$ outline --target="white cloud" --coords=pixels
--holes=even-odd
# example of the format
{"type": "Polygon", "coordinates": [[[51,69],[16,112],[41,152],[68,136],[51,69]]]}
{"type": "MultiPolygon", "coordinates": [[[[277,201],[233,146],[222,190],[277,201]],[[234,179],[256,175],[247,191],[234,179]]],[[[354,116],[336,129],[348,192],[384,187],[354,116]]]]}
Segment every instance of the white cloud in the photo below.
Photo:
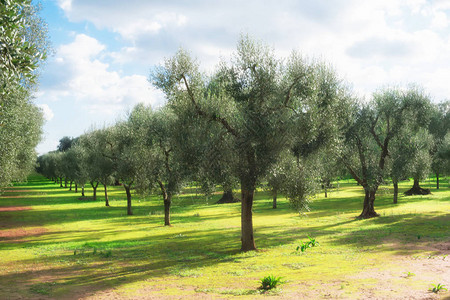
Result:
{"type": "Polygon", "coordinates": [[[38,107],[42,110],[44,118],[46,121],[50,121],[54,117],[54,113],[53,112],[47,104],[37,104],[38,107]]]}
{"type": "MultiPolygon", "coordinates": [[[[76,101],[88,108],[93,112],[92,108],[102,108],[102,113],[112,114],[120,110],[121,108],[133,105],[139,102],[144,102],[150,104],[155,104],[161,100],[155,91],[151,89],[146,77],[141,75],[122,76],[118,71],[110,70],[109,64],[101,60],[106,55],[105,50],[105,46],[95,39],[89,36],[82,34],[77,35],[72,43],[60,46],[57,51],[55,59],[52,62],[50,68],[53,72],[64,73],[58,82],[52,82],[52,86],[46,87],[45,84],[41,90],[41,98],[57,101],[62,100],[76,101]]],[[[57,76],[47,75],[58,80],[57,76]]]]}
{"type": "Polygon", "coordinates": [[[368,94],[392,80],[393,84],[413,82],[433,87],[432,93],[443,95],[445,90],[450,95],[450,86],[441,80],[438,68],[450,68],[449,19],[450,0],[386,0],[368,1],[348,0],[324,1],[298,1],[290,0],[261,2],[256,0],[242,2],[237,0],[217,1],[213,5],[207,1],[184,2],[154,1],[150,2],[133,0],[112,2],[81,0],[59,0],[60,6],[71,21],[88,21],[98,28],[117,33],[123,41],[121,49],[109,54],[94,43],[86,55],[94,54],[79,67],[92,72],[84,78],[71,82],[73,90],[85,85],[98,98],[113,96],[103,92],[107,86],[114,94],[113,101],[125,98],[116,88],[123,88],[119,82],[124,82],[126,78],[108,69],[109,65],[99,58],[102,52],[120,66],[144,65],[147,69],[171,55],[181,46],[189,50],[202,62],[202,66],[211,69],[218,61],[220,56],[228,56],[234,47],[240,33],[246,33],[264,40],[275,48],[278,53],[285,56],[294,48],[309,56],[320,57],[334,64],[340,73],[353,83],[356,90],[368,94]],[[103,80],[92,80],[101,75],[103,80]],[[100,89],[92,86],[95,81],[100,89]],[[431,85],[425,82],[436,82],[431,85]],[[108,83],[115,85],[108,87],[108,83]]]}

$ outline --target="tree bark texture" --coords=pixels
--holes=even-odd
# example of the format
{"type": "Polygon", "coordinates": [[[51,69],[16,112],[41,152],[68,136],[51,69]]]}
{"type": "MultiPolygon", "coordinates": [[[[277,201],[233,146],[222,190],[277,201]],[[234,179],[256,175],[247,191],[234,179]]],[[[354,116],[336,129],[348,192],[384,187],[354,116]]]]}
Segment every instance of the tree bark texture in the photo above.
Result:
{"type": "Polygon", "coordinates": [[[370,190],[366,188],[365,189],[365,195],[363,207],[363,211],[362,212],[358,218],[365,219],[379,216],[380,215],[376,213],[374,209],[374,205],[376,190],[370,190]]]}
{"type": "Polygon", "coordinates": [[[428,189],[424,189],[420,187],[418,178],[414,178],[414,182],[413,187],[404,193],[404,194],[408,196],[413,195],[426,195],[431,194],[430,190],[428,189]]]}
{"type": "Polygon", "coordinates": [[[126,192],[127,198],[127,215],[133,215],[132,210],[131,202],[131,198],[130,185],[124,184],[123,185],[124,187],[126,192]]]}
{"type": "Polygon", "coordinates": [[[241,193],[242,197],[241,206],[241,251],[247,251],[256,250],[256,247],[254,239],[253,230],[252,213],[252,209],[254,193],[254,188],[248,188],[241,184],[241,193]]]}
{"type": "Polygon", "coordinates": [[[79,184],[75,183],[75,191],[73,192],[78,193],[78,185],[79,184]]]}
{"type": "Polygon", "coordinates": [[[107,186],[106,184],[102,185],[104,186],[105,198],[105,206],[109,207],[110,206],[109,203],[108,195],[107,190],[107,186]]]}
{"type": "Polygon", "coordinates": [[[82,197],[85,197],[85,189],[83,185],[82,188],[82,197]]]}
{"type": "Polygon", "coordinates": [[[396,204],[398,203],[398,181],[394,180],[393,183],[394,190],[394,194],[393,203],[396,204]]]}

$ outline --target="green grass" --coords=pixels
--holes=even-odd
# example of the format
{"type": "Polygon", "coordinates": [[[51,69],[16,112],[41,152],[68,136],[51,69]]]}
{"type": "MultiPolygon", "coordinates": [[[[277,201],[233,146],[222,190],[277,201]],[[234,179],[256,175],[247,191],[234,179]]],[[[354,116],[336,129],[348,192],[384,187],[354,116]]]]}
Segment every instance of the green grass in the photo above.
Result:
{"type": "MultiPolygon", "coordinates": [[[[117,297],[140,298],[144,295],[158,297],[207,295],[211,297],[265,297],[259,291],[260,279],[270,273],[283,277],[284,287],[273,296],[324,298],[330,297],[365,298],[368,289],[373,297],[387,297],[379,287],[385,278],[358,275],[373,272],[392,274],[394,284],[392,298],[401,298],[401,291],[428,291],[430,284],[440,282],[447,287],[450,283],[445,273],[419,272],[414,269],[414,261],[443,265],[443,271],[449,260],[448,251],[437,246],[450,241],[450,190],[446,179],[441,181],[441,190],[434,190],[434,182],[423,182],[424,187],[432,189],[432,195],[407,197],[399,195],[399,204],[392,204],[392,189],[387,186],[381,188],[375,201],[376,211],[382,216],[367,220],[356,219],[362,208],[363,190],[351,180],[343,181],[324,198],[322,193],[312,200],[310,213],[298,214],[290,209],[288,201],[280,197],[277,210],[272,209],[271,197],[261,190],[255,194],[254,215],[255,238],[259,251],[240,253],[240,204],[214,205],[221,195],[207,199],[190,188],[174,199],[171,219],[173,227],[164,227],[162,198],[156,195],[144,198],[133,195],[133,216],[126,216],[126,198],[122,187],[109,187],[110,207],[104,207],[102,190],[98,188],[98,201],[79,200],[80,196],[36,175],[27,182],[9,188],[0,196],[0,299],[38,298],[44,295],[51,298],[81,298],[93,295],[98,298],[108,299],[108,292],[112,291],[117,297]],[[303,252],[295,250],[302,241],[307,241],[313,236],[321,245],[303,252]],[[1,207],[19,206],[22,210],[6,211],[1,207]],[[406,272],[418,274],[405,279],[406,272]]],[[[402,182],[400,192],[407,190],[412,182],[402,182]]],[[[86,188],[86,196],[92,196],[92,189],[86,188]]]]}

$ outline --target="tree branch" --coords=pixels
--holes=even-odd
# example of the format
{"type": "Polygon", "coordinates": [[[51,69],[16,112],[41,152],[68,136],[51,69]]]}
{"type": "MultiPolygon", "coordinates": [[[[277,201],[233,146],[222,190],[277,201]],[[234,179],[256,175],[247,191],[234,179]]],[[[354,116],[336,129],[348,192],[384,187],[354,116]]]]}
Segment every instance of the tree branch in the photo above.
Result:
{"type": "Polygon", "coordinates": [[[200,108],[198,104],[195,100],[195,98],[191,89],[190,88],[186,78],[184,74],[180,76],[183,80],[192,104],[193,104],[198,114],[198,115],[206,117],[210,119],[210,120],[217,121],[222,124],[223,127],[231,134],[236,137],[238,137],[239,136],[235,129],[231,127],[227,120],[214,114],[212,115],[208,114],[200,108]]]}

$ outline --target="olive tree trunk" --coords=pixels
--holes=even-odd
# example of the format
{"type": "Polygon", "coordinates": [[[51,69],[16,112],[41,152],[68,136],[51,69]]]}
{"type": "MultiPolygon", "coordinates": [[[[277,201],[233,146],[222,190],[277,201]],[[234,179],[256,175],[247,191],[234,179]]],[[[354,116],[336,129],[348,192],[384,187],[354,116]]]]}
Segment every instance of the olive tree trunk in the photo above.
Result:
{"type": "Polygon", "coordinates": [[[107,185],[105,184],[103,184],[104,188],[105,196],[105,206],[109,207],[110,206],[109,203],[108,195],[107,190],[107,185]]]}
{"type": "Polygon", "coordinates": [[[254,187],[241,183],[241,194],[242,198],[241,203],[241,251],[247,251],[256,250],[256,247],[253,233],[252,210],[253,201],[254,195],[254,187]]]}
{"type": "Polygon", "coordinates": [[[275,209],[277,208],[277,189],[274,188],[272,192],[273,196],[273,203],[272,208],[275,209]]]}
{"type": "Polygon", "coordinates": [[[398,203],[398,180],[393,180],[394,194],[393,203],[396,204],[398,203]]]}
{"type": "Polygon", "coordinates": [[[123,185],[126,192],[127,198],[127,215],[133,215],[132,211],[131,200],[131,196],[130,187],[132,186],[124,183],[123,185]]]}
{"type": "Polygon", "coordinates": [[[97,188],[99,184],[99,181],[98,183],[97,181],[95,185],[94,182],[90,182],[91,185],[93,189],[93,199],[94,201],[97,200],[97,188]]]}
{"type": "Polygon", "coordinates": [[[427,195],[431,193],[429,189],[424,189],[420,187],[418,178],[414,178],[414,182],[413,187],[404,193],[404,194],[409,196],[412,195],[427,195]]]}
{"type": "Polygon", "coordinates": [[[363,206],[363,210],[359,217],[357,218],[365,219],[379,216],[380,215],[376,213],[374,209],[374,205],[376,190],[372,190],[366,187],[364,187],[365,192],[365,196],[363,206]]]}

